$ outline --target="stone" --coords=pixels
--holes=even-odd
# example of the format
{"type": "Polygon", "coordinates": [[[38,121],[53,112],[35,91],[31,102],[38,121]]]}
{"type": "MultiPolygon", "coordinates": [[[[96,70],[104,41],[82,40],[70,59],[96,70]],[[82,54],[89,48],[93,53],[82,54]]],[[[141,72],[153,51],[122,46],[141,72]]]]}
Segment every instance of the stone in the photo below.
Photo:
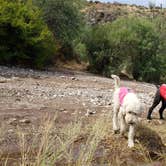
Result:
{"type": "Polygon", "coordinates": [[[21,123],[27,123],[25,124],[32,122],[28,119],[22,119],[18,121],[21,123]]]}
{"type": "Polygon", "coordinates": [[[10,118],[8,122],[8,124],[12,125],[15,124],[16,124],[17,120],[16,118],[10,118]]]}

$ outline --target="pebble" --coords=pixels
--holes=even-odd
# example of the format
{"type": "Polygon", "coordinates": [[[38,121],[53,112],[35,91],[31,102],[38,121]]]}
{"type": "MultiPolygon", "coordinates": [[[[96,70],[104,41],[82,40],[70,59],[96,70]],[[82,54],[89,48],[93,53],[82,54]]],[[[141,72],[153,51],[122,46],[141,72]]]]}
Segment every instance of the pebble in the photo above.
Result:
{"type": "Polygon", "coordinates": [[[15,131],[13,129],[9,129],[8,132],[9,133],[13,133],[15,131]]]}
{"type": "Polygon", "coordinates": [[[21,101],[21,99],[20,98],[16,98],[15,102],[16,101],[21,101]]]}
{"type": "Polygon", "coordinates": [[[87,109],[87,111],[85,115],[86,116],[92,115],[97,113],[95,112],[97,111],[94,111],[87,109]]]}
{"type": "Polygon", "coordinates": [[[18,121],[21,123],[26,123],[27,124],[32,122],[28,119],[22,119],[18,121]]]}
{"type": "Polygon", "coordinates": [[[16,123],[17,121],[17,119],[15,118],[10,118],[8,122],[8,124],[12,125],[16,123]]]}
{"type": "Polygon", "coordinates": [[[71,77],[71,80],[76,80],[76,78],[75,77],[71,77]]]}
{"type": "Polygon", "coordinates": [[[63,112],[67,110],[64,108],[59,109],[60,112],[63,112]]]}

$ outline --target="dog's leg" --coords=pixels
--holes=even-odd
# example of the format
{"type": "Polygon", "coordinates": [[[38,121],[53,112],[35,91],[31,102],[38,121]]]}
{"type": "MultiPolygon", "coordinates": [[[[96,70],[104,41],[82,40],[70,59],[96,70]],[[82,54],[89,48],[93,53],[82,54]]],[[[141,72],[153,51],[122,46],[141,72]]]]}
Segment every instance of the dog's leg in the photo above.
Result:
{"type": "Polygon", "coordinates": [[[126,124],[125,119],[123,113],[123,108],[121,107],[119,111],[118,117],[120,126],[120,134],[123,135],[124,135],[124,134],[126,130],[126,124]]]}
{"type": "Polygon", "coordinates": [[[133,146],[134,148],[134,142],[135,130],[135,126],[134,125],[130,125],[129,127],[128,140],[128,147],[132,148],[133,146]]]}
{"type": "Polygon", "coordinates": [[[113,116],[113,130],[115,134],[117,133],[119,129],[118,118],[119,106],[118,105],[114,105],[113,116]]]}
{"type": "Polygon", "coordinates": [[[163,116],[163,112],[166,107],[166,102],[163,98],[162,101],[162,105],[159,111],[160,118],[161,120],[164,119],[163,116]]]}
{"type": "Polygon", "coordinates": [[[148,116],[147,114],[147,119],[151,120],[151,115],[153,111],[154,108],[160,103],[161,99],[160,93],[158,89],[157,92],[156,92],[154,100],[152,105],[149,109],[148,116]]]}

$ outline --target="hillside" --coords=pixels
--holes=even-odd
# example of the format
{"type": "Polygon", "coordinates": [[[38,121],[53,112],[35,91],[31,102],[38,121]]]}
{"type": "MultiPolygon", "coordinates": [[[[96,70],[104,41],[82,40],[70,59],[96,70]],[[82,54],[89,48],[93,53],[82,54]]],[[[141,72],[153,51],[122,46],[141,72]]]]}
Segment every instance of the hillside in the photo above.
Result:
{"type": "Polygon", "coordinates": [[[140,17],[144,17],[153,18],[157,16],[157,15],[161,15],[166,16],[166,10],[158,7],[152,9],[142,6],[130,5],[126,4],[114,3],[106,3],[94,2],[90,2],[85,9],[86,10],[82,10],[86,13],[87,20],[89,24],[95,24],[100,23],[111,22],[115,20],[119,17],[135,16],[140,17]]]}

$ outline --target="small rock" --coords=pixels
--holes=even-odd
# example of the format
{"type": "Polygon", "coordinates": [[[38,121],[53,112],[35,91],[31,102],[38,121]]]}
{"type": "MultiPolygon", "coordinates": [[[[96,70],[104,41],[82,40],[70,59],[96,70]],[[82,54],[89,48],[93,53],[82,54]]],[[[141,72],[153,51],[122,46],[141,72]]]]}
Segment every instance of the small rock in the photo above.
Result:
{"type": "Polygon", "coordinates": [[[77,81],[79,80],[75,77],[71,77],[71,80],[77,80],[77,81]]]}
{"type": "Polygon", "coordinates": [[[16,98],[15,101],[21,101],[21,99],[20,98],[16,98]]]}
{"type": "Polygon", "coordinates": [[[52,98],[56,98],[57,96],[58,95],[53,95],[52,98]]]}
{"type": "Polygon", "coordinates": [[[72,80],[76,80],[76,78],[75,77],[71,77],[72,80]]]}
{"type": "Polygon", "coordinates": [[[8,132],[9,133],[13,133],[15,131],[13,129],[9,129],[8,132]]]}
{"type": "Polygon", "coordinates": [[[37,81],[36,84],[38,87],[40,85],[37,81]]]}
{"type": "Polygon", "coordinates": [[[60,112],[63,112],[67,109],[64,108],[59,109],[60,112]]]}
{"type": "Polygon", "coordinates": [[[84,103],[81,104],[84,106],[86,106],[86,104],[84,103]]]}
{"type": "Polygon", "coordinates": [[[86,116],[92,115],[96,113],[96,111],[92,111],[88,109],[85,115],[86,116]]]}
{"type": "Polygon", "coordinates": [[[21,123],[28,123],[32,122],[28,119],[22,119],[18,121],[21,123]]]}
{"type": "Polygon", "coordinates": [[[102,98],[103,96],[102,95],[98,95],[97,98],[102,98]]]}
{"type": "Polygon", "coordinates": [[[65,77],[66,76],[61,76],[59,77],[64,79],[65,77]]]}
{"type": "Polygon", "coordinates": [[[0,83],[6,83],[11,79],[0,78],[0,83]]]}
{"type": "Polygon", "coordinates": [[[108,105],[112,105],[111,101],[110,103],[109,101],[108,105]]]}
{"type": "Polygon", "coordinates": [[[97,113],[94,111],[90,111],[89,114],[91,115],[97,113]]]}
{"type": "Polygon", "coordinates": [[[16,123],[17,121],[17,119],[15,118],[11,118],[10,120],[9,118],[8,124],[12,125],[16,123]]]}

